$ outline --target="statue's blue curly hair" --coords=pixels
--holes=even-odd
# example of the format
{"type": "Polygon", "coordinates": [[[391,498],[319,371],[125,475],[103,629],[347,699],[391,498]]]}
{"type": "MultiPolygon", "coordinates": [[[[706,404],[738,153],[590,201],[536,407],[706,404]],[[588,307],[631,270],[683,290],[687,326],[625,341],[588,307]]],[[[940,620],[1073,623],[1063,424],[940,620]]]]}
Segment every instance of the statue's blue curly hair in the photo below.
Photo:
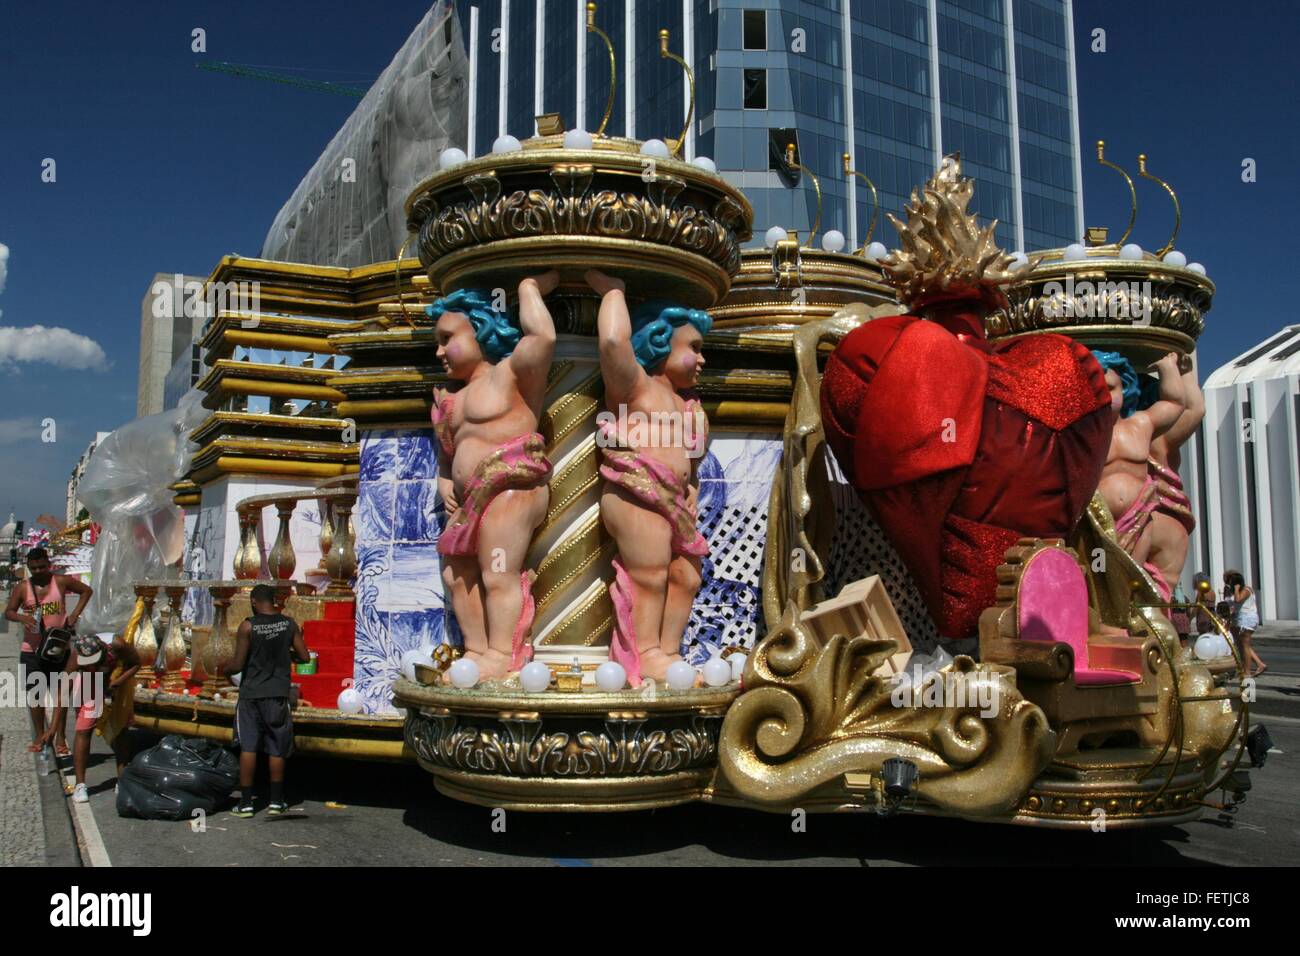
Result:
{"type": "Polygon", "coordinates": [[[1121,407],[1121,417],[1129,417],[1141,407],[1144,392],[1142,378],[1128,359],[1118,352],[1099,350],[1092,350],[1092,353],[1104,370],[1114,371],[1121,380],[1123,403],[1121,407]]]}
{"type": "Polygon", "coordinates": [[[677,328],[689,323],[703,335],[707,335],[712,325],[712,318],[704,311],[684,307],[668,301],[659,300],[647,302],[637,307],[631,314],[632,332],[631,343],[637,362],[648,371],[660,364],[671,353],[671,339],[677,328]]]}
{"type": "Polygon", "coordinates": [[[476,339],[486,359],[494,364],[509,356],[520,341],[522,334],[509,315],[492,307],[487,289],[467,288],[458,290],[438,299],[426,308],[427,315],[435,322],[445,313],[458,312],[466,315],[474,331],[476,339]]]}

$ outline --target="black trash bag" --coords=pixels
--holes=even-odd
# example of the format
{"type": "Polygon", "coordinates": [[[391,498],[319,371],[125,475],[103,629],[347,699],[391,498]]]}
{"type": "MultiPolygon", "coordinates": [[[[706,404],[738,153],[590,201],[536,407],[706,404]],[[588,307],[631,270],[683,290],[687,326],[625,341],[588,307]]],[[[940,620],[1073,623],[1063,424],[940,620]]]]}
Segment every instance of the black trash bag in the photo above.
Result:
{"type": "Polygon", "coordinates": [[[158,744],[136,755],[120,777],[117,790],[117,811],[119,816],[146,819],[187,820],[192,818],[194,809],[211,813],[227,801],[238,783],[238,758],[221,745],[209,740],[168,735],[158,744]]]}

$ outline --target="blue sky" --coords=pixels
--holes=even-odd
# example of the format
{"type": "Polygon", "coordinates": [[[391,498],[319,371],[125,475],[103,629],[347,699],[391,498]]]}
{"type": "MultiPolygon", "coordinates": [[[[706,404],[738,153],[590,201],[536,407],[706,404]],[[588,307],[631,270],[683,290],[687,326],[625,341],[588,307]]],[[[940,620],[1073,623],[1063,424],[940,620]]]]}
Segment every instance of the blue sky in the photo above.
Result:
{"type": "MultiPolygon", "coordinates": [[[[206,29],[207,57],[301,72],[302,76],[364,85],[381,71],[427,8],[424,2],[221,2],[99,4],[0,0],[0,241],[9,251],[0,304],[0,508],[30,521],[41,512],[62,513],[67,474],[96,430],[111,430],[134,416],[141,300],[155,271],[205,274],[226,253],[257,254],[274,214],[357,102],[348,98],[196,70],[190,31],[206,29]],[[6,332],[38,325],[69,330],[59,335],[6,332]],[[56,442],[41,442],[42,419],[56,420],[56,442]],[[56,160],[57,181],[41,182],[42,160],[56,160]]],[[[1280,280],[1290,275],[1296,204],[1297,111],[1292,77],[1300,17],[1290,4],[1138,4],[1101,0],[1075,0],[1086,222],[1121,230],[1128,214],[1127,191],[1114,173],[1098,167],[1090,143],[1105,137],[1109,157],[1135,172],[1137,153],[1148,152],[1152,170],[1175,185],[1185,207],[1178,247],[1206,266],[1219,291],[1202,344],[1203,374],[1291,320],[1280,280]],[[1248,156],[1258,163],[1258,182],[1241,183],[1241,161],[1248,156]],[[1107,53],[1090,53],[1091,31],[1106,29],[1107,53]]],[[[1135,240],[1147,248],[1162,244],[1172,226],[1172,207],[1153,183],[1142,183],[1135,240]]]]}

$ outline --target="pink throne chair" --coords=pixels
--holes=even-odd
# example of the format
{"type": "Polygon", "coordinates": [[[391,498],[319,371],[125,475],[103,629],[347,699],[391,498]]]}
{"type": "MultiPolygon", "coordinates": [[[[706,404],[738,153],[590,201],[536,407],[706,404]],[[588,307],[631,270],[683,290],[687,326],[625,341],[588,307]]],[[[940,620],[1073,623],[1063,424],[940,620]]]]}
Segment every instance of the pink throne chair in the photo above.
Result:
{"type": "Polygon", "coordinates": [[[1005,553],[1005,563],[998,568],[997,604],[985,610],[979,621],[981,660],[1009,665],[1016,669],[1018,686],[1024,695],[1042,708],[1058,735],[1058,753],[1119,742],[1142,746],[1163,743],[1163,734],[1157,718],[1163,651],[1156,636],[1132,636],[1114,627],[1107,635],[1090,603],[1088,582],[1076,553],[1059,539],[1023,539],[1005,553]]]}

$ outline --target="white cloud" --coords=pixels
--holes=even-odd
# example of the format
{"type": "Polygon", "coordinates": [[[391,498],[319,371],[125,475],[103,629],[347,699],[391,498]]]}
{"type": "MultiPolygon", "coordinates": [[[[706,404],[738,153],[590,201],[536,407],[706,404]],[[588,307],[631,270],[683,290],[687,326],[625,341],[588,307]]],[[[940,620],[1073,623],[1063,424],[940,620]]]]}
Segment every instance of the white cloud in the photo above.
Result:
{"type": "Polygon", "coordinates": [[[39,440],[41,433],[41,423],[35,419],[0,419],[0,447],[39,440]]]}
{"type": "Polygon", "coordinates": [[[4,244],[0,242],[0,292],[3,292],[7,275],[7,263],[9,256],[9,248],[4,244]]]}
{"type": "Polygon", "coordinates": [[[106,354],[101,346],[91,338],[61,327],[46,327],[41,324],[27,327],[0,327],[0,369],[19,362],[42,362],[69,369],[102,371],[110,365],[106,354]]]}

